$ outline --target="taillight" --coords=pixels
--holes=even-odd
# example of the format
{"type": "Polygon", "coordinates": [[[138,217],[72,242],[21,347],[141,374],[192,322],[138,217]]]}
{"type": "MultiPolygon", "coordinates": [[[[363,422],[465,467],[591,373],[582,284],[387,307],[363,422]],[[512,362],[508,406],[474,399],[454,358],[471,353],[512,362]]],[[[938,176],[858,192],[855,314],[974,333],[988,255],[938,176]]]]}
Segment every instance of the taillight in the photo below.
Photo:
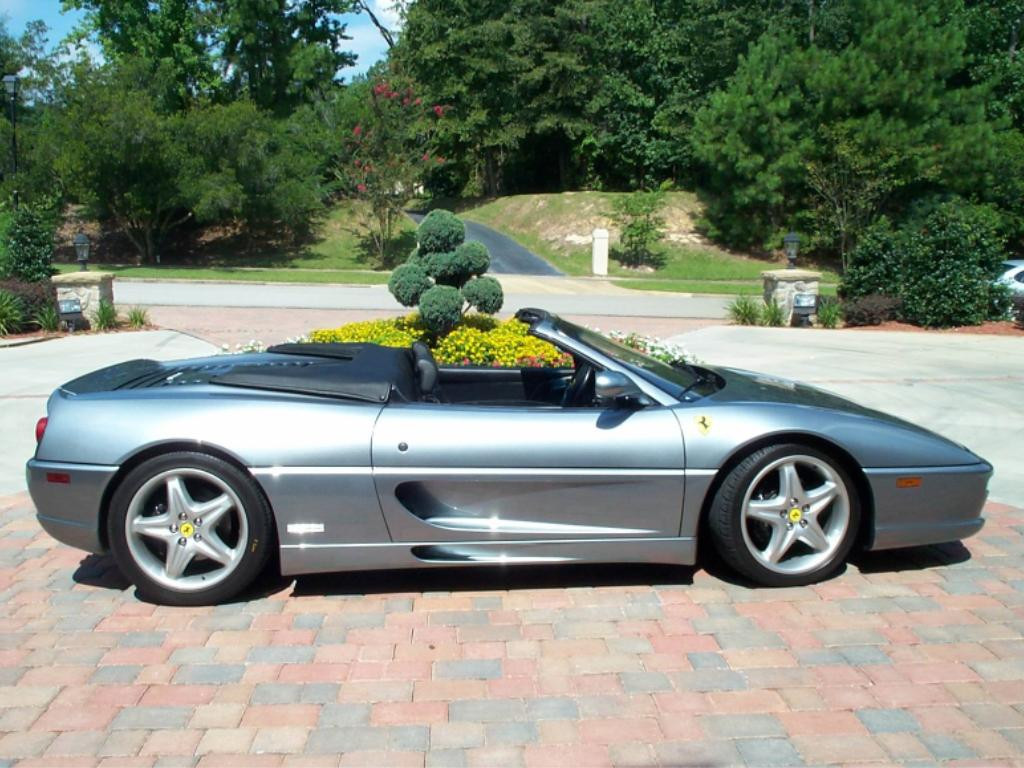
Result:
{"type": "Polygon", "coordinates": [[[43,438],[48,422],[48,417],[43,417],[38,420],[36,424],[35,431],[35,437],[38,444],[43,438]]]}

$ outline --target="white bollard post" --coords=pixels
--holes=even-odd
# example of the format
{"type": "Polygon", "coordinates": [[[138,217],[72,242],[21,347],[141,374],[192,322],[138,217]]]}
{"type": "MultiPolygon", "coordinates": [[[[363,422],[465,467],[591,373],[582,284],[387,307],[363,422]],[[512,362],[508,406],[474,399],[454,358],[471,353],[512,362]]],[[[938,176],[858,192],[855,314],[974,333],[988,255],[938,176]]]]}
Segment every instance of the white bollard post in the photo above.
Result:
{"type": "Polygon", "coordinates": [[[592,238],[592,271],[594,275],[604,276],[608,276],[609,233],[608,230],[601,228],[593,229],[592,238]]]}

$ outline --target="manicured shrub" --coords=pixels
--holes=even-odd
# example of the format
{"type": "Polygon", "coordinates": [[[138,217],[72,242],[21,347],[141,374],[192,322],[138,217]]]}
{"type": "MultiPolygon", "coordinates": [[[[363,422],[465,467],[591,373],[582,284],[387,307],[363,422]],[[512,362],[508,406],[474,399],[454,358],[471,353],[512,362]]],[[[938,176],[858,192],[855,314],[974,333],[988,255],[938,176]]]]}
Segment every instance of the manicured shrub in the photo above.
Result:
{"type": "Polygon", "coordinates": [[[24,307],[19,297],[11,292],[0,290],[0,336],[6,336],[20,331],[25,321],[24,307]]]}
{"type": "Polygon", "coordinates": [[[455,257],[469,275],[480,276],[487,272],[490,266],[490,256],[486,246],[477,241],[463,242],[455,249],[455,257]]]}
{"type": "Polygon", "coordinates": [[[897,319],[899,315],[901,303],[898,298],[876,294],[855,299],[845,300],[841,306],[842,318],[847,326],[857,326],[878,325],[885,322],[897,319]]]}
{"type": "Polygon", "coordinates": [[[7,247],[6,268],[10,277],[21,281],[34,283],[47,281],[54,272],[51,263],[53,248],[54,226],[52,219],[42,211],[34,207],[26,205],[21,207],[14,213],[7,232],[7,247]]]}
{"type": "Polygon", "coordinates": [[[417,240],[420,250],[425,253],[451,252],[465,240],[465,227],[462,221],[451,212],[441,209],[435,209],[426,215],[420,224],[417,233],[417,240]]]}
{"type": "Polygon", "coordinates": [[[433,284],[423,267],[418,263],[407,262],[393,271],[388,283],[389,290],[398,302],[404,306],[411,307],[416,305],[425,291],[430,288],[433,284]]]}
{"type": "Polygon", "coordinates": [[[866,296],[883,294],[896,295],[900,287],[901,235],[886,217],[882,217],[866,229],[851,254],[849,264],[843,276],[839,290],[840,296],[845,299],[858,299],[866,296]]]}
{"type": "Polygon", "coordinates": [[[500,284],[489,278],[480,278],[490,265],[489,253],[484,245],[478,242],[464,243],[465,229],[461,221],[450,212],[437,209],[426,216],[417,230],[418,245],[405,264],[395,270],[389,282],[389,289],[398,301],[405,306],[419,306],[422,319],[429,329],[438,334],[450,332],[458,322],[458,318],[467,307],[474,307],[482,312],[492,313],[499,311],[503,303],[503,294],[500,284]],[[474,283],[467,293],[462,291],[470,282],[474,283]],[[446,288],[451,290],[440,291],[433,288],[446,288]]]}
{"type": "Polygon", "coordinates": [[[420,314],[425,324],[432,330],[440,334],[448,333],[456,327],[462,316],[462,309],[465,302],[462,294],[458,288],[448,285],[435,285],[425,291],[420,298],[419,305],[420,314]]]}
{"type": "Polygon", "coordinates": [[[756,325],[760,324],[764,304],[761,300],[745,295],[739,295],[727,307],[728,316],[734,323],[742,325],[756,325]]]}
{"type": "Polygon", "coordinates": [[[501,285],[496,279],[489,277],[475,277],[466,283],[462,288],[462,293],[466,301],[480,312],[487,314],[493,314],[500,310],[503,303],[503,293],[501,285]]]}

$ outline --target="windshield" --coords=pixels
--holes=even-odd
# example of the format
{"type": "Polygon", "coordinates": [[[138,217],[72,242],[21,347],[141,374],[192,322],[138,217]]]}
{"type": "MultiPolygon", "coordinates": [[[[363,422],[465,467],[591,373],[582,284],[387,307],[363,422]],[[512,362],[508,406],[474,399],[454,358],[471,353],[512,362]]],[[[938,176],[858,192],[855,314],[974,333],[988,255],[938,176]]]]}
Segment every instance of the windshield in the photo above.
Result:
{"type": "Polygon", "coordinates": [[[569,337],[593,348],[624,365],[643,379],[678,398],[682,391],[692,386],[698,378],[697,374],[687,367],[679,367],[667,364],[621,344],[597,332],[576,325],[559,318],[556,323],[557,329],[569,337]]]}

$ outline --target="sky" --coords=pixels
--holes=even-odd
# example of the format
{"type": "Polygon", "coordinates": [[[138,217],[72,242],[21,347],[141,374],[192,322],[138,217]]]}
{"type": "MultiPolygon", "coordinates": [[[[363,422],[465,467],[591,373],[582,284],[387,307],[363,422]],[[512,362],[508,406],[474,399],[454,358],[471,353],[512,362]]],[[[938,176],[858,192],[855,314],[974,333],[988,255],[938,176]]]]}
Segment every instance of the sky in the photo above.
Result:
{"type": "MultiPolygon", "coordinates": [[[[58,43],[80,21],[84,14],[80,11],[61,12],[61,0],[0,0],[0,16],[6,17],[8,29],[12,35],[19,37],[28,22],[37,19],[43,20],[50,29],[49,41],[51,45],[58,43]]],[[[341,72],[346,81],[354,75],[363,72],[384,56],[387,47],[380,34],[365,15],[346,15],[341,18],[347,23],[347,34],[353,38],[345,47],[358,55],[356,65],[341,72]]],[[[372,0],[371,5],[377,17],[393,27],[397,20],[387,0],[372,0]]]]}

